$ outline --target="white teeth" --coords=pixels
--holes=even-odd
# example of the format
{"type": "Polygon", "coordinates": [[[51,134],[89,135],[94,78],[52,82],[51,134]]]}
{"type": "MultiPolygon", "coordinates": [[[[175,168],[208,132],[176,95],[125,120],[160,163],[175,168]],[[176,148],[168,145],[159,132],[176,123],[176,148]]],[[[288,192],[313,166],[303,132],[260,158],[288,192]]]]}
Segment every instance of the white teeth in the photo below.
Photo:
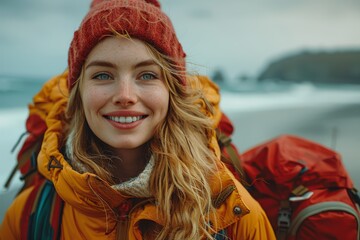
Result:
{"type": "Polygon", "coordinates": [[[137,121],[141,119],[141,116],[132,116],[134,117],[128,116],[127,117],[121,116],[122,117],[114,116],[109,116],[109,119],[116,122],[123,123],[131,123],[137,121]]]}

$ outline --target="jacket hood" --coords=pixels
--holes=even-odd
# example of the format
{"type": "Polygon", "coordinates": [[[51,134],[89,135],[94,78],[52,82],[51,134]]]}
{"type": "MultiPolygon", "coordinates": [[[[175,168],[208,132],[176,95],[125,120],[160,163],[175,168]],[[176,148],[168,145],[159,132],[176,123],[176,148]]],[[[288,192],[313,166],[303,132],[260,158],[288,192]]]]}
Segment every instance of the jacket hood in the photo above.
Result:
{"type": "MultiPolygon", "coordinates": [[[[112,188],[108,183],[92,173],[80,173],[74,170],[59,150],[65,141],[64,131],[67,126],[65,115],[68,99],[67,76],[67,72],[59,76],[55,77],[46,83],[43,88],[34,98],[34,103],[30,110],[31,114],[37,114],[45,119],[47,127],[44,137],[43,143],[38,158],[38,168],[41,174],[51,181],[52,181],[58,193],[63,200],[79,211],[90,216],[98,217],[109,222],[106,231],[113,228],[116,224],[115,218],[110,217],[115,209],[121,208],[122,204],[128,200],[130,196],[127,196],[112,188]]],[[[210,221],[214,223],[214,229],[222,229],[238,220],[250,211],[242,199],[243,191],[243,187],[235,180],[233,176],[219,159],[218,166],[218,174],[211,179],[211,184],[214,196],[214,204],[216,204],[217,214],[216,220],[210,217],[210,221]],[[234,216],[232,206],[238,206],[242,209],[241,213],[234,216]]],[[[212,115],[215,127],[219,123],[221,115],[219,108],[219,100],[220,102],[219,90],[216,85],[211,82],[205,77],[192,77],[192,81],[199,80],[204,89],[206,95],[214,106],[216,112],[212,115]]],[[[144,199],[147,205],[141,213],[137,214],[137,218],[155,219],[161,225],[161,221],[156,214],[155,207],[153,204],[148,204],[152,200],[144,199]]],[[[220,153],[215,134],[210,141],[210,146],[220,160],[220,153]]]]}

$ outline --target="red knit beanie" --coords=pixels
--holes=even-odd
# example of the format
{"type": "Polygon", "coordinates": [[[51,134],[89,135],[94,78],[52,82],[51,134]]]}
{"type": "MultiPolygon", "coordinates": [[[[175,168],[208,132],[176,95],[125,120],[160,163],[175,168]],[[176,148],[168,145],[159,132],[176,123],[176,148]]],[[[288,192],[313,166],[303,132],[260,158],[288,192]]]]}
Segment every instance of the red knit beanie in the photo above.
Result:
{"type": "Polygon", "coordinates": [[[75,33],[69,49],[68,62],[69,71],[68,82],[69,89],[71,89],[80,75],[82,67],[88,55],[98,42],[106,36],[112,35],[114,30],[119,33],[124,34],[128,34],[132,37],[147,42],[153,46],[160,52],[170,57],[175,66],[175,70],[183,74],[180,75],[180,81],[185,85],[185,54],[176,36],[175,31],[171,22],[167,15],[160,9],[160,3],[156,0],[93,0],[89,11],[83,20],[79,28],[75,33]]]}

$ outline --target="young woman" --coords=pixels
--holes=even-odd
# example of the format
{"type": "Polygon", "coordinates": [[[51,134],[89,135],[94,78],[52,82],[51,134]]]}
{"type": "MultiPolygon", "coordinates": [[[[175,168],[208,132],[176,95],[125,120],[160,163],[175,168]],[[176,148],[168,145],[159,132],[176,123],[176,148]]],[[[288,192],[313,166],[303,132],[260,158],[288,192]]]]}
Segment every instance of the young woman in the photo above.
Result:
{"type": "MultiPolygon", "coordinates": [[[[221,113],[218,108],[218,89],[204,77],[185,76],[185,55],[169,19],[161,10],[158,1],[131,0],[93,1],[89,12],[74,35],[69,52],[69,71],[49,81],[36,98],[37,106],[46,116],[47,129],[38,158],[38,170],[53,186],[64,203],[61,216],[59,233],[49,238],[72,239],[275,239],[270,225],[262,209],[222,163],[214,129],[219,121],[221,113]]],[[[1,239],[12,239],[29,238],[29,234],[23,235],[21,227],[22,214],[34,189],[30,187],[20,194],[9,209],[0,229],[1,239]]],[[[36,225],[36,218],[29,220],[36,225]]]]}

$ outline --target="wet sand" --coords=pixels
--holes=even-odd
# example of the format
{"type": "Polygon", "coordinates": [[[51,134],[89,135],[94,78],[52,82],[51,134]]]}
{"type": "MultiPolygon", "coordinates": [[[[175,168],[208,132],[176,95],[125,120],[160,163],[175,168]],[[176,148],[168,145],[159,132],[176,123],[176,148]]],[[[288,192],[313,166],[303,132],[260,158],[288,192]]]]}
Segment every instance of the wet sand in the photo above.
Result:
{"type": "Polygon", "coordinates": [[[294,134],[312,140],[337,151],[341,154],[345,167],[351,176],[356,187],[360,188],[360,103],[342,104],[316,105],[304,107],[283,108],[258,111],[236,111],[232,109],[228,110],[224,107],[225,111],[236,125],[233,140],[240,150],[242,152],[260,143],[282,134],[294,134]]]}

